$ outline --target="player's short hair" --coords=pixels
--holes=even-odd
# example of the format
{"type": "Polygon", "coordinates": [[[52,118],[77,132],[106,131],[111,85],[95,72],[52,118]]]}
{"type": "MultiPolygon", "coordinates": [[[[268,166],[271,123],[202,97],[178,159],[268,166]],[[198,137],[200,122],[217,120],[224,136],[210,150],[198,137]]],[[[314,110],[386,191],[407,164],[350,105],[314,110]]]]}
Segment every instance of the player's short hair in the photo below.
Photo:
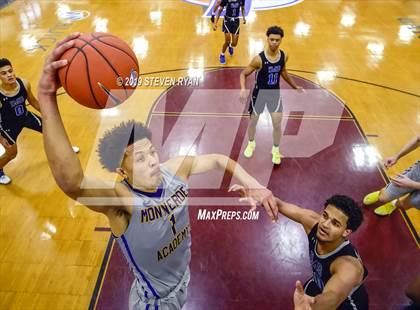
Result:
{"type": "Polygon", "coordinates": [[[284,32],[282,28],[278,26],[274,25],[276,26],[272,26],[267,29],[266,36],[269,37],[269,35],[273,34],[277,34],[281,36],[283,39],[284,35],[284,32]]]}
{"type": "Polygon", "coordinates": [[[0,61],[0,68],[6,66],[12,66],[11,61],[6,58],[1,58],[0,61]]]}
{"type": "Polygon", "coordinates": [[[341,195],[335,195],[326,200],[324,205],[324,209],[328,205],[332,205],[344,213],[348,218],[347,225],[347,229],[353,230],[353,232],[357,230],[363,221],[363,214],[360,207],[358,205],[353,199],[347,196],[341,195]]]}
{"type": "Polygon", "coordinates": [[[152,134],[150,130],[141,123],[133,120],[125,121],[104,133],[104,136],[100,139],[97,151],[99,155],[100,161],[103,167],[109,171],[113,172],[120,167],[127,147],[144,138],[151,140],[152,134]]]}

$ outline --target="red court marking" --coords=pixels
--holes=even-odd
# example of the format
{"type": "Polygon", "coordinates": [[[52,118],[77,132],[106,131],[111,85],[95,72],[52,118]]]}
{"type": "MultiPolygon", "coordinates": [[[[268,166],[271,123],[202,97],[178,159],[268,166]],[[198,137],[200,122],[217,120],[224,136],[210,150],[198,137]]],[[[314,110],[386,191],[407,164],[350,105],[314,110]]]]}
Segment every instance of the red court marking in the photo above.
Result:
{"type": "MultiPolygon", "coordinates": [[[[281,216],[278,224],[272,224],[262,210],[258,221],[197,221],[198,206],[190,205],[190,212],[193,243],[192,247],[191,276],[188,300],[184,308],[188,310],[225,309],[292,309],[292,296],[294,284],[297,279],[304,281],[311,276],[306,235],[300,226],[281,216]]],[[[384,182],[376,166],[358,166],[354,160],[353,146],[366,144],[353,121],[343,120],[339,122],[333,144],[308,158],[302,157],[286,157],[279,168],[272,169],[270,150],[271,146],[271,126],[262,124],[257,129],[257,149],[253,159],[245,159],[242,154],[246,132],[247,117],[237,118],[206,116],[167,116],[151,113],[150,122],[151,131],[162,133],[163,138],[154,134],[155,143],[165,143],[160,152],[162,161],[175,154],[185,145],[190,148],[190,141],[198,141],[196,133],[200,132],[199,144],[193,146],[198,154],[221,151],[237,160],[252,174],[259,177],[269,170],[268,185],[275,195],[306,208],[320,211],[326,198],[336,193],[346,194],[354,198],[360,203],[364,195],[383,186],[384,182]],[[182,124],[184,130],[174,135],[180,118],[187,118],[182,124]],[[228,143],[234,147],[226,149],[228,143]],[[200,128],[200,121],[206,124],[200,128]],[[228,131],[236,129],[233,135],[228,131]]],[[[369,271],[366,283],[370,298],[370,309],[397,309],[407,303],[403,290],[415,274],[420,274],[420,253],[401,215],[397,211],[387,218],[379,218],[373,214],[373,208],[364,208],[365,221],[361,228],[351,237],[369,271]]],[[[97,309],[127,309],[129,291],[133,278],[118,247],[114,246],[97,305],[97,309]]],[[[242,113],[245,107],[231,102],[223,102],[202,98],[193,99],[206,104],[189,105],[193,88],[175,87],[168,91],[166,105],[162,96],[153,111],[162,112],[183,112],[186,106],[190,112],[202,113],[209,112],[229,112],[242,113]]],[[[226,192],[230,179],[213,172],[208,174],[191,177],[191,197],[229,196],[226,192]]],[[[238,80],[240,69],[225,69],[206,73],[202,89],[226,87],[232,89],[239,87],[238,80]]],[[[287,124],[293,128],[305,125],[313,126],[315,133],[323,129],[322,124],[330,120],[300,120],[288,119],[287,124]]],[[[308,135],[303,142],[289,142],[281,152],[287,153],[299,152],[318,137],[308,135]]],[[[324,108],[329,104],[333,112],[343,104],[333,95],[327,95],[324,108]]],[[[299,111],[298,107],[303,103],[284,99],[285,109],[299,111]]],[[[296,76],[298,83],[307,89],[320,87],[296,76]]],[[[345,109],[339,116],[331,113],[330,117],[351,117],[345,109]]],[[[238,210],[238,207],[228,206],[224,210],[238,210]]],[[[219,207],[203,206],[201,208],[214,209],[219,207]]]]}

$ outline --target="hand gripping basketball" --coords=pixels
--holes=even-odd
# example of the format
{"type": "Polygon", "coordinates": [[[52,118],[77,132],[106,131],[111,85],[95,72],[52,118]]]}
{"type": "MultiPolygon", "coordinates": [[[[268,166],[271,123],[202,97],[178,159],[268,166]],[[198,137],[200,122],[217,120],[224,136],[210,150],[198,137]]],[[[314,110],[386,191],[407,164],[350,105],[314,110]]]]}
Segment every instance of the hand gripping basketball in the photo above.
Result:
{"type": "Polygon", "coordinates": [[[81,35],[74,39],[74,46],[65,50],[60,57],[63,60],[67,60],[68,65],[59,69],[58,73],[61,83],[67,94],[80,104],[87,107],[95,109],[112,108],[119,105],[131,96],[134,92],[136,88],[136,83],[117,83],[121,80],[137,81],[139,73],[139,68],[138,61],[134,52],[128,44],[123,40],[109,33],[94,32],[81,35]]]}
{"type": "Polygon", "coordinates": [[[47,57],[45,61],[44,66],[38,87],[38,92],[41,94],[55,97],[57,89],[61,87],[61,84],[57,74],[57,70],[67,65],[67,60],[60,60],[60,58],[63,53],[74,45],[74,40],[80,36],[80,33],[73,33],[61,41],[57,43],[55,48],[47,57]]]}

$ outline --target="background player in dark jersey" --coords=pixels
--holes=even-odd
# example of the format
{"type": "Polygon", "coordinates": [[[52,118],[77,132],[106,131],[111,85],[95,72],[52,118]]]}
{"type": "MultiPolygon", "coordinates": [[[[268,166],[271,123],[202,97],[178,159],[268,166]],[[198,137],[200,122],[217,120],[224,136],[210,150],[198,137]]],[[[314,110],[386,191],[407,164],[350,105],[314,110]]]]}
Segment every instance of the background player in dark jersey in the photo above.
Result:
{"type": "MultiPolygon", "coordinates": [[[[334,195],[325,202],[323,211],[321,215],[311,210],[299,207],[276,198],[279,213],[302,225],[309,239],[309,254],[313,273],[313,277],[304,284],[304,294],[314,297],[314,302],[311,309],[315,309],[364,310],[368,309],[368,295],[363,284],[364,280],[367,276],[367,272],[357,251],[347,239],[350,234],[358,229],[363,220],[363,215],[361,210],[354,200],[346,196],[334,195]]],[[[243,187],[235,185],[230,190],[239,191],[241,195],[247,197],[247,192],[243,187]]],[[[310,303],[311,298],[302,298],[302,302],[310,303]]],[[[244,198],[253,205],[252,199],[244,198]]],[[[304,306],[298,309],[305,309],[304,306]]]]}
{"type": "Polygon", "coordinates": [[[234,52],[234,48],[238,44],[240,25],[239,14],[240,14],[239,10],[241,9],[243,18],[243,23],[246,24],[245,11],[245,0],[222,0],[216,4],[216,8],[219,4],[219,9],[216,18],[212,28],[216,31],[218,22],[220,15],[224,8],[226,8],[222,30],[224,33],[225,41],[222,47],[222,51],[219,57],[220,64],[226,64],[225,54],[227,47],[230,55],[232,56],[234,52]]]}
{"type": "MultiPolygon", "coordinates": [[[[31,86],[29,82],[16,77],[11,62],[3,57],[0,61],[0,78],[1,82],[0,89],[0,143],[5,147],[5,152],[0,158],[0,184],[10,184],[11,178],[4,174],[3,168],[9,162],[17,156],[17,149],[16,140],[23,128],[28,128],[42,133],[42,120],[38,115],[27,110],[26,105],[26,100],[38,111],[40,111],[39,103],[31,91],[31,86]]],[[[74,151],[78,152],[78,148],[74,147],[74,151]]]]}
{"type": "Polygon", "coordinates": [[[271,26],[266,33],[268,46],[263,51],[253,58],[251,62],[240,74],[240,83],[241,87],[240,100],[245,103],[247,96],[245,81],[247,77],[256,70],[256,82],[249,105],[250,120],[248,128],[248,144],[244,152],[245,157],[250,158],[253,154],[256,145],[255,138],[255,133],[259,115],[263,112],[266,105],[271,116],[273,127],[272,163],[276,164],[280,164],[281,158],[279,147],[280,142],[282,113],[283,109],[280,91],[280,75],[293,88],[303,92],[302,87],[296,85],[293,79],[288,74],[286,67],[288,56],[286,53],[279,49],[284,33],[282,28],[277,26],[271,26]]]}
{"type": "Polygon", "coordinates": [[[151,132],[142,125],[132,121],[123,123],[106,133],[101,140],[99,148],[101,164],[110,171],[118,173],[124,180],[123,182],[107,182],[98,178],[86,176],[77,157],[72,153],[69,141],[57,106],[56,91],[60,86],[56,70],[67,65],[67,60],[59,60],[61,55],[75,44],[73,40],[80,34],[74,34],[62,40],[47,58],[38,88],[41,111],[45,115],[43,131],[44,145],[50,168],[58,186],[71,198],[81,202],[92,210],[104,214],[108,219],[113,234],[118,237],[119,243],[131,266],[135,277],[129,301],[131,309],[180,309],[186,300],[186,290],[189,274],[188,268],[191,250],[191,238],[189,233],[188,196],[188,179],[191,175],[217,169],[229,172],[249,189],[248,193],[265,207],[272,219],[276,221],[278,212],[272,193],[261,185],[233,160],[221,154],[210,154],[170,158],[160,165],[158,155],[151,141],[151,132]],[[182,235],[176,234],[184,226],[182,235]],[[157,212],[149,217],[148,212],[157,212]],[[164,259],[170,255],[172,259],[164,259]]]}

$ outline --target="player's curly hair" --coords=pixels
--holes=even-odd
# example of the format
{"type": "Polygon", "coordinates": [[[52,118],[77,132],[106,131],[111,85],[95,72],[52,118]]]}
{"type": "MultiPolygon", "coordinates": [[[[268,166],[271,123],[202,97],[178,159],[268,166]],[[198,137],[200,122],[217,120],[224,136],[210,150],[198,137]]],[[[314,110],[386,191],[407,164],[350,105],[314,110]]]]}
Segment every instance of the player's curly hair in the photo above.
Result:
{"type": "Polygon", "coordinates": [[[358,205],[353,199],[347,196],[341,195],[335,195],[326,200],[324,205],[324,209],[327,205],[332,205],[344,213],[348,218],[347,224],[347,228],[353,231],[353,232],[357,230],[363,221],[363,214],[360,207],[358,205]]]}
{"type": "Polygon", "coordinates": [[[152,134],[150,130],[141,123],[133,120],[124,122],[105,132],[104,136],[100,139],[97,151],[99,155],[100,161],[103,167],[109,171],[114,172],[120,167],[127,147],[144,138],[151,140],[152,134]]]}
{"type": "Polygon", "coordinates": [[[12,66],[11,61],[6,58],[1,58],[0,61],[0,68],[6,66],[12,66]]]}
{"type": "Polygon", "coordinates": [[[278,26],[274,25],[276,26],[272,26],[267,29],[266,35],[267,37],[271,34],[277,34],[281,36],[283,39],[284,35],[284,32],[282,28],[278,26]]]}

